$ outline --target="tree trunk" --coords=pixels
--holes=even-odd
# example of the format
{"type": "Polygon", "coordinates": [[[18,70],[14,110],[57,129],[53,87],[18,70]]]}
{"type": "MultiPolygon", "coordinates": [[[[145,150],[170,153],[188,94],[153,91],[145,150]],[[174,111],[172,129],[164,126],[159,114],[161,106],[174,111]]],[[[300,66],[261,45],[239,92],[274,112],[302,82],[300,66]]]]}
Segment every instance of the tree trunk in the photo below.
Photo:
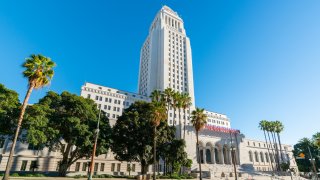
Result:
{"type": "Polygon", "coordinates": [[[72,160],[68,161],[69,156],[71,148],[72,148],[72,145],[71,144],[67,144],[67,146],[65,150],[63,150],[63,158],[59,167],[59,176],[64,177],[66,176],[68,168],[70,167],[71,163],[68,162],[72,162],[72,160]]]}
{"type": "Polygon", "coordinates": [[[148,169],[148,165],[145,163],[147,162],[141,161],[141,174],[144,175],[147,173],[148,169]]]}
{"type": "Polygon", "coordinates": [[[181,141],[182,137],[182,129],[181,116],[181,110],[179,107],[179,136],[180,136],[179,138],[181,141]]]}
{"type": "Polygon", "coordinates": [[[183,134],[183,138],[185,141],[185,137],[186,125],[186,118],[187,118],[186,114],[186,110],[184,107],[184,127],[183,134]]]}
{"type": "Polygon", "coordinates": [[[174,108],[173,119],[173,126],[175,126],[175,120],[176,116],[175,118],[176,113],[175,115],[176,111],[176,108],[174,106],[173,110],[174,108]]]}
{"type": "Polygon", "coordinates": [[[199,131],[196,131],[196,135],[197,147],[199,158],[199,166],[200,176],[200,180],[202,180],[202,176],[201,163],[201,156],[199,147],[198,132],[199,131]]]}
{"type": "Polygon", "coordinates": [[[266,143],[267,147],[268,155],[269,159],[269,163],[271,166],[272,167],[272,171],[274,171],[274,168],[272,162],[271,164],[270,154],[269,147],[267,142],[267,138],[266,135],[265,130],[263,130],[266,143]]]}
{"type": "Polygon", "coordinates": [[[280,150],[281,161],[284,162],[284,158],[282,152],[281,142],[280,137],[280,133],[277,133],[278,139],[280,150]]]}
{"type": "Polygon", "coordinates": [[[154,163],[153,161],[153,180],[156,180],[156,132],[157,130],[155,125],[154,127],[154,152],[153,157],[154,155],[153,159],[154,163]]]}
{"type": "Polygon", "coordinates": [[[4,180],[8,180],[10,175],[10,171],[12,166],[14,150],[16,145],[19,134],[20,129],[22,124],[23,119],[27,105],[29,99],[32,91],[34,87],[34,83],[30,83],[29,86],[28,90],[23,103],[22,106],[18,121],[17,129],[16,130],[12,145],[11,147],[9,156],[8,161],[6,167],[5,173],[3,179],[4,180]]]}
{"type": "Polygon", "coordinates": [[[277,169],[280,173],[281,168],[280,170],[279,154],[279,151],[278,150],[276,138],[274,132],[272,132],[273,141],[275,146],[276,157],[277,165],[277,169]]]}
{"type": "MultiPolygon", "coordinates": [[[[268,136],[271,147],[271,152],[272,150],[273,159],[272,157],[273,163],[277,164],[276,163],[274,151],[274,145],[273,147],[272,142],[270,136],[269,131],[267,131],[268,136]]],[[[270,160],[271,162],[271,157],[270,160]]],[[[269,155],[270,155],[270,154],[269,153],[269,155]]],[[[277,168],[276,167],[276,169],[277,169],[277,168]]]]}

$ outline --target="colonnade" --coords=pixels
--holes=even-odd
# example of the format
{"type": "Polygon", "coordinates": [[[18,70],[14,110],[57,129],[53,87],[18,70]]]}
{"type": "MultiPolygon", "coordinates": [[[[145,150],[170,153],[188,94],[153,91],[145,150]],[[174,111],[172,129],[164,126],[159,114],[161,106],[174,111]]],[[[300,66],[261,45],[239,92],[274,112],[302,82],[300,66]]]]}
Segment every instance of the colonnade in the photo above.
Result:
{"type": "MultiPolygon", "coordinates": [[[[223,146],[219,145],[214,146],[210,145],[202,146],[200,144],[199,148],[201,156],[201,161],[201,163],[206,164],[229,164],[229,165],[233,164],[233,160],[235,157],[236,161],[235,160],[236,164],[239,164],[239,162],[237,150],[235,147],[231,148],[230,146],[224,145],[223,146]]],[[[200,157],[200,156],[196,156],[199,157],[200,157]]]]}

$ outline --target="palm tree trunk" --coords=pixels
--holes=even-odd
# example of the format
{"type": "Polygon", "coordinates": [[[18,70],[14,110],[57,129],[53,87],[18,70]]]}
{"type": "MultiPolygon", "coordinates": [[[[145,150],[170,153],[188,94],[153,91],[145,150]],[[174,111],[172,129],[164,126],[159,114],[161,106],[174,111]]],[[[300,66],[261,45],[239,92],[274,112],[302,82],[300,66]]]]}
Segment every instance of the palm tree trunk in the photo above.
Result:
{"type": "Polygon", "coordinates": [[[281,171],[280,160],[279,148],[278,145],[276,135],[274,131],[273,133],[274,138],[276,149],[277,154],[278,166],[278,170],[281,171]]]}
{"type": "Polygon", "coordinates": [[[279,154],[277,144],[276,138],[274,132],[271,132],[273,140],[273,141],[275,148],[276,159],[277,165],[277,171],[280,171],[279,154]]]}
{"type": "MultiPolygon", "coordinates": [[[[274,151],[274,147],[273,149],[274,145],[273,147],[270,136],[269,131],[267,131],[268,136],[271,147],[271,151],[272,151],[273,158],[271,158],[270,157],[270,162],[271,160],[272,159],[274,164],[275,163],[276,163],[274,151]]],[[[275,170],[275,169],[274,168],[274,170],[275,170]]]]}
{"type": "Polygon", "coordinates": [[[267,146],[268,155],[269,159],[269,163],[271,166],[272,167],[272,171],[274,171],[274,168],[272,162],[271,164],[270,153],[269,148],[266,135],[265,130],[263,130],[265,139],[267,146]]]}
{"type": "Polygon", "coordinates": [[[277,133],[278,139],[280,150],[281,161],[284,162],[284,158],[282,152],[281,142],[280,137],[280,133],[277,133]]]}
{"type": "Polygon", "coordinates": [[[174,108],[173,119],[173,126],[175,126],[175,120],[176,116],[175,118],[176,113],[175,115],[176,111],[176,108],[174,106],[173,110],[174,108]]]}
{"type": "Polygon", "coordinates": [[[32,91],[34,87],[34,83],[30,83],[29,86],[28,90],[23,103],[22,106],[18,121],[17,129],[16,130],[12,145],[10,151],[9,158],[6,167],[5,174],[3,178],[3,180],[7,180],[9,179],[10,171],[12,166],[14,150],[16,145],[19,134],[20,129],[27,105],[29,99],[32,91]]]}
{"type": "Polygon", "coordinates": [[[182,139],[182,129],[181,116],[181,110],[179,107],[179,135],[180,137],[178,138],[182,139]]]}
{"type": "Polygon", "coordinates": [[[184,108],[184,127],[183,134],[183,138],[185,141],[185,137],[186,125],[186,117],[187,119],[186,112],[186,108],[184,108]]]}
{"type": "Polygon", "coordinates": [[[197,142],[197,147],[199,158],[199,166],[200,176],[200,180],[202,180],[202,176],[201,163],[201,159],[202,155],[200,153],[199,144],[198,135],[198,131],[196,131],[196,136],[197,140],[196,138],[197,142]]]}
{"type": "Polygon", "coordinates": [[[153,166],[153,180],[156,180],[156,129],[157,131],[156,126],[154,126],[154,155],[153,153],[154,157],[153,161],[154,159],[153,166]]]}

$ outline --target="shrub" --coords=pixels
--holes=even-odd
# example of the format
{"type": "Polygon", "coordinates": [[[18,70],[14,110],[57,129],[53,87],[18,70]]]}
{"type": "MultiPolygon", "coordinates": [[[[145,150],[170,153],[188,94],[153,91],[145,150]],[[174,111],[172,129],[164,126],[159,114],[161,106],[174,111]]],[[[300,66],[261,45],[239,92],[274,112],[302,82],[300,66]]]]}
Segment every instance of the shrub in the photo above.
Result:
{"type": "Polygon", "coordinates": [[[19,177],[19,174],[18,173],[14,173],[10,176],[13,177],[19,177]]]}

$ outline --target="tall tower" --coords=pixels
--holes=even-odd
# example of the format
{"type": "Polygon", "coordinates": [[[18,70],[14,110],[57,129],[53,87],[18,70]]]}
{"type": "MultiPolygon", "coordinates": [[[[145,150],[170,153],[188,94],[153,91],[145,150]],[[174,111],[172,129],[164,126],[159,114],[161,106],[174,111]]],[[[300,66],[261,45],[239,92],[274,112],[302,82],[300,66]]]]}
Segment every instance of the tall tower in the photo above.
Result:
{"type": "Polygon", "coordinates": [[[162,90],[171,87],[174,91],[188,93],[192,100],[193,107],[195,103],[193,78],[192,59],[190,41],[186,34],[183,21],[176,12],[166,6],[163,6],[154,19],[149,29],[149,33],[141,49],[140,56],[140,61],[139,82],[138,88],[139,90],[139,94],[149,96],[153,90],[162,90]]]}

